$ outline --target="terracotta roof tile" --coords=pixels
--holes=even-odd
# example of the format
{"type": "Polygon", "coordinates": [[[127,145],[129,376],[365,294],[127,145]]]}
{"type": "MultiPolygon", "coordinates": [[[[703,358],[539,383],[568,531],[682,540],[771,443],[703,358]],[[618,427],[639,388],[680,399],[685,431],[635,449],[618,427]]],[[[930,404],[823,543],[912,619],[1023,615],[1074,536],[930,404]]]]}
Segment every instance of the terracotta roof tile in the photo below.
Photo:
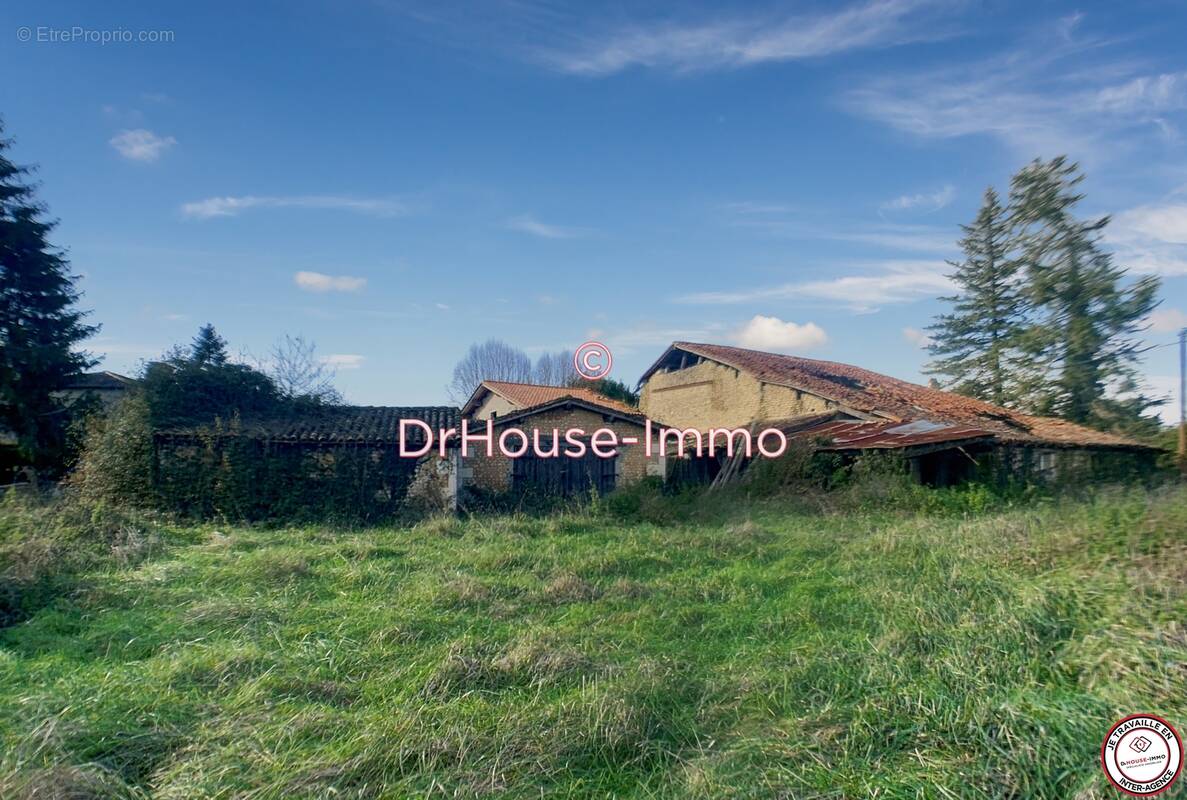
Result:
{"type": "MultiPolygon", "coordinates": [[[[1130,439],[1098,431],[1059,419],[1029,415],[956,394],[911,383],[847,364],[758,351],[729,346],[675,341],[671,347],[720,362],[745,372],[764,382],[799,389],[831,400],[848,409],[901,422],[922,419],[965,425],[991,432],[1001,441],[1033,442],[1037,441],[1063,446],[1144,447],[1130,439]]],[[[643,378],[660,366],[658,360],[643,378]]]]}
{"type": "Polygon", "coordinates": [[[551,386],[490,380],[482,382],[487,388],[523,409],[531,408],[563,398],[569,397],[604,406],[624,413],[639,414],[639,409],[586,388],[578,386],[551,386]]]}

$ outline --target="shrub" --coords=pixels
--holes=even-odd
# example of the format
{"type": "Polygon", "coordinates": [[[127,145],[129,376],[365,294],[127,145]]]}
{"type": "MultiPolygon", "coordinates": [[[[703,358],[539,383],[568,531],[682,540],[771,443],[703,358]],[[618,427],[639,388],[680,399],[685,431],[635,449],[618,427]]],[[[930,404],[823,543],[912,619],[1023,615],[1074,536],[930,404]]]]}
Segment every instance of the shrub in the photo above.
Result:
{"type": "Polygon", "coordinates": [[[154,455],[149,406],[143,394],[135,393],[104,414],[96,414],[89,418],[82,451],[77,466],[68,479],[86,501],[145,507],[153,506],[157,499],[153,483],[154,469],[154,455]]]}

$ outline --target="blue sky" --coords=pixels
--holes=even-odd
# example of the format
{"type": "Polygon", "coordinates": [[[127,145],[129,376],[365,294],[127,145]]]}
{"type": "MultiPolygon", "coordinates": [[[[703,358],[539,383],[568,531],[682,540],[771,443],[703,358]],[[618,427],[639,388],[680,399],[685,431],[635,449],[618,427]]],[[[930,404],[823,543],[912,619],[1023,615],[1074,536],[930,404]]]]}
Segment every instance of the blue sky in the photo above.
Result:
{"type": "MultiPolygon", "coordinates": [[[[1122,265],[1164,276],[1163,305],[1152,321],[1151,344],[1169,343],[1187,319],[1187,11],[1183,3],[927,2],[919,0],[721,4],[475,2],[471,4],[300,1],[250,3],[6,3],[0,10],[1,107],[18,162],[40,164],[41,196],[61,222],[54,241],[68,250],[101,332],[91,344],[106,368],[126,372],[212,321],[236,348],[262,355],[281,334],[305,334],[338,366],[337,383],[351,402],[400,405],[443,403],[452,366],[471,342],[497,336],[534,354],[600,338],[615,351],[615,376],[632,383],[673,338],[739,344],[849,362],[919,381],[921,330],[937,312],[959,223],[972,219],[986,185],[1005,189],[1010,174],[1033,158],[1067,153],[1087,170],[1085,214],[1113,214],[1109,240],[1122,265]],[[50,41],[75,29],[134,41],[50,41]]],[[[1166,393],[1175,385],[1177,350],[1160,346],[1145,362],[1151,388],[1166,393]]]]}

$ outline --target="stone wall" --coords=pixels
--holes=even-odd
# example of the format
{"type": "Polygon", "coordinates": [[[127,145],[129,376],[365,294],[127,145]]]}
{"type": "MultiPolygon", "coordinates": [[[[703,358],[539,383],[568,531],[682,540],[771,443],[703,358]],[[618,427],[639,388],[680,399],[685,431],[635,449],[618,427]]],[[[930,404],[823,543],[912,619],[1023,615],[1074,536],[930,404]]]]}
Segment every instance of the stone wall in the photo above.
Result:
{"type": "Polygon", "coordinates": [[[744,427],[755,421],[782,419],[825,412],[836,407],[832,402],[811,394],[786,387],[761,382],[748,374],[710,360],[703,361],[682,370],[653,373],[642,386],[640,405],[643,412],[655,422],[670,427],[706,430],[712,427],[744,427]]]}
{"type": "MultiPolygon", "coordinates": [[[[546,447],[554,429],[558,430],[561,437],[561,451],[565,449],[564,434],[567,429],[579,428],[585,431],[584,439],[600,428],[613,429],[620,441],[625,437],[634,437],[641,440],[637,445],[620,445],[616,459],[616,486],[626,486],[650,475],[662,477],[664,461],[653,438],[653,454],[648,458],[642,441],[644,426],[617,418],[607,422],[603,415],[581,408],[561,409],[541,412],[510,423],[495,426],[496,445],[494,454],[489,458],[478,448],[471,448],[469,455],[463,461],[463,473],[467,483],[489,491],[506,491],[511,488],[512,460],[498,452],[497,437],[510,426],[524,431],[531,437],[535,429],[540,431],[542,445],[546,447]]],[[[519,437],[512,437],[508,443],[511,448],[519,448],[519,437]]],[[[471,423],[471,432],[483,432],[485,427],[471,423]]]]}

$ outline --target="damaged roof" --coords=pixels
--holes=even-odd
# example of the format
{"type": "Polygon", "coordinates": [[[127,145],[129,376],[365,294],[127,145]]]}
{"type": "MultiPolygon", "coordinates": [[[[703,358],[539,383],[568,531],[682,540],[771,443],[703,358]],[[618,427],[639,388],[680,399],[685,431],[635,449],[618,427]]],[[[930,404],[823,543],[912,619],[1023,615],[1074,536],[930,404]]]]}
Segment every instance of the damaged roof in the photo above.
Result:
{"type": "Polygon", "coordinates": [[[1095,430],[1056,418],[1033,416],[953,393],[911,383],[847,364],[765,352],[729,346],[675,341],[643,375],[642,382],[659,369],[673,351],[680,350],[732,367],[766,383],[788,387],[827,399],[856,416],[878,417],[901,423],[921,419],[966,426],[987,431],[1003,442],[1042,443],[1065,447],[1076,446],[1143,449],[1148,447],[1124,437],[1095,430]]]}
{"type": "Polygon", "coordinates": [[[815,449],[837,451],[879,449],[909,449],[934,447],[940,445],[951,447],[995,439],[995,435],[987,430],[927,420],[916,420],[904,423],[895,421],[834,420],[796,430],[791,438],[811,440],[818,443],[815,449]]]}
{"type": "MultiPolygon", "coordinates": [[[[400,419],[414,419],[426,423],[434,431],[458,427],[460,416],[458,408],[447,406],[412,407],[352,406],[327,406],[289,417],[245,420],[240,423],[241,435],[270,442],[312,444],[398,444],[400,440],[400,419]]],[[[174,427],[157,431],[156,435],[163,438],[194,439],[211,433],[210,425],[174,427]]],[[[423,444],[425,437],[421,426],[410,426],[407,445],[423,444]]],[[[223,433],[229,433],[224,422],[223,433]]]]}

